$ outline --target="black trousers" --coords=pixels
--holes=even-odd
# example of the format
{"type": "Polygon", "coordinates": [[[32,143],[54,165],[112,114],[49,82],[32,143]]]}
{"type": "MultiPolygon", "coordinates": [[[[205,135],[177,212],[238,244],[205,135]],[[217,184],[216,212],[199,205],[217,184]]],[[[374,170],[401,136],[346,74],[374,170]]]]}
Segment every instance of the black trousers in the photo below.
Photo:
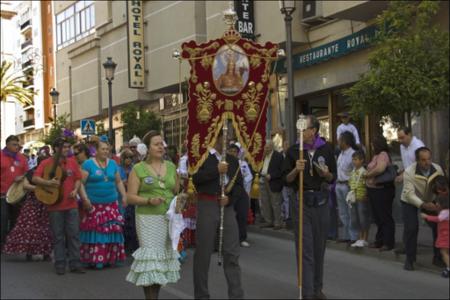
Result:
{"type": "Polygon", "coordinates": [[[241,198],[235,200],[234,204],[234,208],[236,213],[236,217],[238,225],[239,231],[239,241],[241,242],[246,240],[247,238],[247,219],[249,207],[250,206],[249,202],[249,198],[244,196],[245,197],[239,197],[241,198]]]}
{"type": "MultiPolygon", "coordinates": [[[[410,204],[406,203],[402,201],[402,210],[404,225],[403,242],[405,247],[406,259],[411,262],[416,262],[417,246],[417,242],[419,229],[418,212],[418,208],[410,204]]],[[[434,246],[437,238],[437,223],[427,222],[431,229],[432,229],[434,257],[441,258],[440,250],[434,246]]]]}
{"type": "Polygon", "coordinates": [[[19,214],[20,213],[21,205],[19,204],[12,205],[6,202],[6,196],[2,195],[0,199],[1,208],[1,246],[3,246],[6,241],[6,237],[7,235],[14,227],[19,214]]]}
{"type": "MultiPolygon", "coordinates": [[[[321,291],[323,286],[323,272],[324,260],[329,220],[328,192],[313,192],[315,193],[304,192],[303,219],[303,228],[302,277],[302,294],[306,297],[313,297],[321,291]],[[322,199],[321,205],[313,205],[307,204],[307,200],[313,197],[317,199],[322,199]]],[[[297,272],[298,270],[298,263],[299,217],[298,193],[296,193],[296,198],[293,202],[292,211],[292,215],[297,263],[297,272]]]]}
{"type": "Polygon", "coordinates": [[[395,185],[379,188],[367,188],[367,192],[371,208],[373,218],[378,229],[376,234],[375,241],[376,244],[385,246],[391,248],[395,247],[395,222],[392,215],[393,203],[395,196],[395,185]]]}

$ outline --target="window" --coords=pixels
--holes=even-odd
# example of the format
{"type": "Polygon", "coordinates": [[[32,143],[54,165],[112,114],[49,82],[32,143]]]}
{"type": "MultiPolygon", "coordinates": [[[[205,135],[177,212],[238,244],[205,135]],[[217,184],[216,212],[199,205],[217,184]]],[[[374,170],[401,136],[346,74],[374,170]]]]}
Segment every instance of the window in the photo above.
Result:
{"type": "Polygon", "coordinates": [[[56,32],[57,48],[58,50],[95,32],[95,7],[93,1],[77,1],[76,3],[57,15],[56,18],[56,32]]]}

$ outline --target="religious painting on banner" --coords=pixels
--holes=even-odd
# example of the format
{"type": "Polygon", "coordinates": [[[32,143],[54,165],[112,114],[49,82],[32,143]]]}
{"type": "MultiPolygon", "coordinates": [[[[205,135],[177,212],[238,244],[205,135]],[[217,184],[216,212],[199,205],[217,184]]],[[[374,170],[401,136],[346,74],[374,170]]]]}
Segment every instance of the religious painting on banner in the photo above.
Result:
{"type": "Polygon", "coordinates": [[[194,40],[182,44],[182,58],[188,60],[191,66],[189,85],[188,120],[188,131],[187,129],[189,174],[195,174],[208,155],[208,149],[214,146],[218,135],[225,121],[231,122],[237,139],[245,150],[246,157],[254,170],[259,171],[262,164],[264,144],[266,137],[266,114],[268,105],[269,77],[272,71],[272,62],[277,59],[278,46],[268,41],[264,46],[247,39],[242,38],[234,28],[234,22],[228,22],[229,28],[222,37],[199,45],[194,40]]]}

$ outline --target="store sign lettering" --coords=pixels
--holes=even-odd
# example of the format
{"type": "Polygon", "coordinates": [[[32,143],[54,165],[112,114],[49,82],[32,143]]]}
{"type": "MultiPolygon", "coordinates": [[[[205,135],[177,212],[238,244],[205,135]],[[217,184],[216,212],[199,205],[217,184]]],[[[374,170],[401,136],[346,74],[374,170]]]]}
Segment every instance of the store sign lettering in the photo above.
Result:
{"type": "MultiPolygon", "coordinates": [[[[297,54],[293,56],[293,69],[296,70],[300,69],[329,60],[329,59],[344,56],[354,51],[368,47],[376,35],[377,32],[375,26],[371,26],[340,39],[315,48],[297,54]]],[[[276,71],[279,73],[286,73],[286,59],[282,60],[278,61],[276,71]]]]}
{"type": "Polygon", "coordinates": [[[127,23],[128,45],[128,60],[129,88],[144,88],[145,78],[144,40],[143,23],[143,1],[126,1],[127,5],[127,23]]]}
{"type": "Polygon", "coordinates": [[[239,1],[234,1],[234,5],[237,15],[236,30],[240,33],[242,37],[249,39],[254,40],[255,36],[254,17],[254,5],[253,1],[249,0],[243,0],[239,1]]]}

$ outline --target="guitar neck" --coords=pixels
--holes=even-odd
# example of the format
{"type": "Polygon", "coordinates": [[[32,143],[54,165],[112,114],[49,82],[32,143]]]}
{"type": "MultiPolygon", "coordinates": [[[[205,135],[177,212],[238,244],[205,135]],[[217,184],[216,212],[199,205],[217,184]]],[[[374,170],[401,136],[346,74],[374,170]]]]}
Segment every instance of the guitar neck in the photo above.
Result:
{"type": "Polygon", "coordinates": [[[55,176],[56,169],[58,166],[60,161],[62,148],[61,146],[58,150],[59,151],[55,154],[53,164],[51,170],[49,174],[50,178],[48,179],[53,179],[55,176]]]}

